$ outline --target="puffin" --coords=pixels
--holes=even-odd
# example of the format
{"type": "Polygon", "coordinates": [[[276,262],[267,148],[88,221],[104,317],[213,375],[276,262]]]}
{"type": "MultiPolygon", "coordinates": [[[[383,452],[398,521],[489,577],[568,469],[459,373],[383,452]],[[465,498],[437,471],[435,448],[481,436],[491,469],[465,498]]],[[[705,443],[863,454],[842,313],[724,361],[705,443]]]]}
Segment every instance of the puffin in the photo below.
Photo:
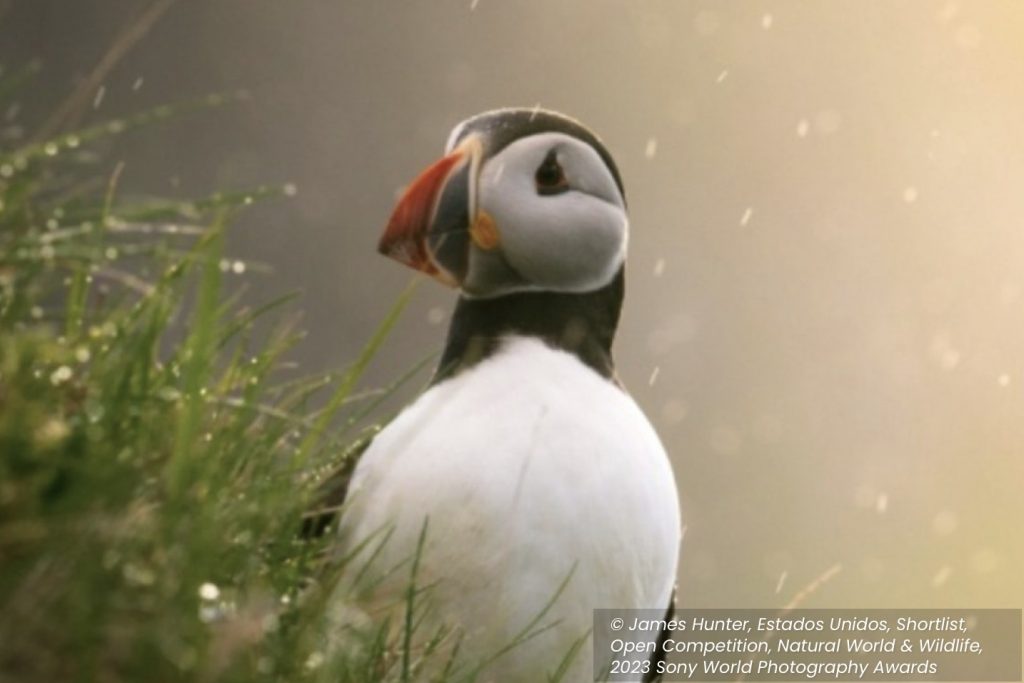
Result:
{"type": "MultiPolygon", "coordinates": [[[[629,225],[622,179],[610,152],[592,131],[569,116],[537,108],[511,108],[485,112],[459,123],[449,135],[444,154],[407,185],[379,241],[379,252],[458,291],[458,297],[437,368],[427,388],[374,437],[350,468],[332,503],[342,502],[335,547],[357,578],[347,584],[346,599],[364,606],[367,611],[414,608],[407,621],[425,641],[449,643],[451,657],[473,681],[591,681],[610,670],[612,653],[594,653],[595,625],[594,609],[654,609],[670,618],[673,609],[681,531],[680,505],[672,468],[658,435],[616,374],[612,346],[623,302],[629,225]]],[[[634,680],[657,680],[658,652],[627,655],[634,680]]],[[[659,644],[665,633],[647,632],[627,636],[659,644]]]]}

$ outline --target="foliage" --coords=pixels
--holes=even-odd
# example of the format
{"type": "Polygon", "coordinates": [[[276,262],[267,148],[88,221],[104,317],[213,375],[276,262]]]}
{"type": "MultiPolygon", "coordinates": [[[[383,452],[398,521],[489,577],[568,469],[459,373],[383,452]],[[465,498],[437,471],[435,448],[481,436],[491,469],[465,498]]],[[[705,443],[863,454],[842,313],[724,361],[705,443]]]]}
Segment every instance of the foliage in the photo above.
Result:
{"type": "MultiPolygon", "coordinates": [[[[0,151],[0,673],[17,681],[266,680],[358,680],[409,675],[409,653],[399,654],[386,636],[358,652],[323,653],[324,611],[336,571],[322,565],[327,539],[300,540],[301,516],[314,504],[318,486],[372,430],[359,431],[360,421],[390,390],[356,393],[358,379],[409,296],[404,294],[356,362],[341,374],[294,380],[281,374],[282,358],[301,336],[279,312],[290,296],[251,310],[225,288],[225,272],[240,267],[223,256],[225,230],[241,208],[257,199],[289,194],[289,188],[265,188],[186,201],[120,199],[118,166],[111,168],[101,153],[104,139],[194,108],[221,105],[237,98],[217,96],[188,105],[164,108],[0,151]],[[268,335],[264,321],[268,315],[277,321],[268,335]]],[[[0,104],[18,90],[15,82],[0,83],[0,104]]]]}

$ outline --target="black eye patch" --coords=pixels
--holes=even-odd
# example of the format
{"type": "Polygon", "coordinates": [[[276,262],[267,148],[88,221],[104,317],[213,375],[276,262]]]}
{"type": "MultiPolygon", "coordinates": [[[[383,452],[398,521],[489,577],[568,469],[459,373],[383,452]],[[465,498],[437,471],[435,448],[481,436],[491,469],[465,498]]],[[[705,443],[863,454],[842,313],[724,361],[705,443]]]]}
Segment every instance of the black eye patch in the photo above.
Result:
{"type": "Polygon", "coordinates": [[[556,151],[551,149],[535,173],[535,182],[538,194],[545,196],[560,194],[569,190],[569,185],[563,169],[558,161],[556,151]]]}

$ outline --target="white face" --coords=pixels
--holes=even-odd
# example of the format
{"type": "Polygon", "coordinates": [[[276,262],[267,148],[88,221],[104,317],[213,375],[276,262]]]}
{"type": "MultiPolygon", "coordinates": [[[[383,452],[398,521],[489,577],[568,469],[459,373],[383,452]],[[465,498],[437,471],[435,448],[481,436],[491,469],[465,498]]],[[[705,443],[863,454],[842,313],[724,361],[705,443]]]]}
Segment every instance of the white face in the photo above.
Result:
{"type": "Polygon", "coordinates": [[[610,282],[624,262],[628,235],[628,222],[624,201],[612,174],[597,152],[582,140],[560,133],[543,133],[516,140],[484,163],[477,179],[476,209],[493,219],[499,244],[489,249],[473,244],[470,253],[468,274],[461,288],[471,296],[490,297],[517,291],[542,290],[564,292],[582,292],[596,290],[610,282]]]}

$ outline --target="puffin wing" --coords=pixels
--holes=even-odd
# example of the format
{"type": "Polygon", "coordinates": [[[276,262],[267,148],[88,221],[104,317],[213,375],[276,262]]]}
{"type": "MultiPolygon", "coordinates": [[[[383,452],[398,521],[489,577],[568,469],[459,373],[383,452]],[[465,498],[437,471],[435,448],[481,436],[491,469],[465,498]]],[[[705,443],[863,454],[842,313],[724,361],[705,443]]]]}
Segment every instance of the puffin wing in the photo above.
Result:
{"type": "Polygon", "coordinates": [[[357,465],[363,455],[373,442],[373,437],[366,437],[357,442],[349,449],[337,470],[321,485],[314,508],[303,515],[300,533],[302,539],[320,538],[333,524],[346,500],[350,482],[357,465]]]}

